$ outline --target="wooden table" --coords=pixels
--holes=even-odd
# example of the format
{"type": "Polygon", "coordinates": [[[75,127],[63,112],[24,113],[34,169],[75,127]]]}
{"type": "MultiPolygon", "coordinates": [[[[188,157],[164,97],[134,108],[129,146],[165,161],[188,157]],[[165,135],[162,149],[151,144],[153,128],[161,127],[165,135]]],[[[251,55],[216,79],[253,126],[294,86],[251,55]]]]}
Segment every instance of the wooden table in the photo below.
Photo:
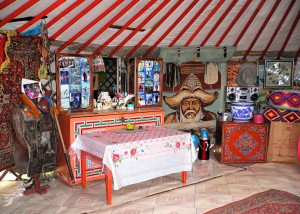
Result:
{"type": "MultiPolygon", "coordinates": [[[[192,163],[197,159],[197,154],[192,142],[190,133],[182,132],[177,130],[160,127],[150,127],[139,130],[129,131],[122,129],[117,129],[99,133],[94,133],[83,135],[78,135],[71,147],[75,151],[78,157],[84,151],[83,156],[88,153],[100,158],[105,166],[105,173],[109,181],[113,177],[113,189],[117,190],[124,186],[133,184],[174,173],[182,172],[182,182],[186,183],[186,172],[192,170],[192,163]]],[[[108,186],[107,195],[111,197],[111,184],[107,183],[108,186]]],[[[111,198],[107,198],[108,203],[111,202],[111,198]]]]}

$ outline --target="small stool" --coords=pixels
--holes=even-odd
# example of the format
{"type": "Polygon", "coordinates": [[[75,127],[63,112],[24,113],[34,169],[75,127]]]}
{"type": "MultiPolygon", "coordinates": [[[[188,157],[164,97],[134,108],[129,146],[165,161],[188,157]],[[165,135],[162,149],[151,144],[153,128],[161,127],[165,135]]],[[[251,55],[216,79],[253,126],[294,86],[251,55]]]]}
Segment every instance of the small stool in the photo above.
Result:
{"type": "MultiPolygon", "coordinates": [[[[101,179],[105,178],[106,188],[106,196],[107,204],[110,205],[111,205],[112,201],[112,175],[110,170],[105,166],[105,169],[106,173],[102,173],[100,176],[101,179]]],[[[86,187],[87,178],[86,169],[86,155],[87,153],[85,151],[81,150],[81,161],[82,179],[82,188],[85,189],[86,187]]]]}

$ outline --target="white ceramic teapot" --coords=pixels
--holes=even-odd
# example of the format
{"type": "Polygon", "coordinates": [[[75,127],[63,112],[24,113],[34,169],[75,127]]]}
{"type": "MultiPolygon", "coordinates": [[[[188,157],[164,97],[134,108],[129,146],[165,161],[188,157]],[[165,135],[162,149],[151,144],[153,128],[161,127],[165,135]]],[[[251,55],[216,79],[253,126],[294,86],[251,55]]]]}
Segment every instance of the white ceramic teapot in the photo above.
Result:
{"type": "Polygon", "coordinates": [[[112,101],[111,97],[110,97],[108,92],[101,92],[98,98],[99,99],[101,100],[102,104],[102,108],[105,109],[110,109],[112,106],[112,101]]]}

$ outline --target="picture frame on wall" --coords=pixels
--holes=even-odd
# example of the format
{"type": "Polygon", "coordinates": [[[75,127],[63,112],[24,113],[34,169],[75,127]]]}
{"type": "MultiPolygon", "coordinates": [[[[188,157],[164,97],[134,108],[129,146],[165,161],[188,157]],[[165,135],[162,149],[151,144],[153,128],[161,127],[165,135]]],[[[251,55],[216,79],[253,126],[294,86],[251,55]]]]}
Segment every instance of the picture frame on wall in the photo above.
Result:
{"type": "Polygon", "coordinates": [[[265,60],[264,81],[264,88],[292,88],[293,86],[293,81],[294,61],[292,60],[265,60]]]}
{"type": "Polygon", "coordinates": [[[129,76],[131,72],[130,69],[134,71],[134,78],[129,78],[129,83],[128,92],[131,94],[130,85],[134,85],[135,103],[136,108],[141,108],[162,107],[162,95],[163,67],[163,59],[141,58],[135,58],[133,62],[135,66],[130,66],[129,72],[129,76]]]}

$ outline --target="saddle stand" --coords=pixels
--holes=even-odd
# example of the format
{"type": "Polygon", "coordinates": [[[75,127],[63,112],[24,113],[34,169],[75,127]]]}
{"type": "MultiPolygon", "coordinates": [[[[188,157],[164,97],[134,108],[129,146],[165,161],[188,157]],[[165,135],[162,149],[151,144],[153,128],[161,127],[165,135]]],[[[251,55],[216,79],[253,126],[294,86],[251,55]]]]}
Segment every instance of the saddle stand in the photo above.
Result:
{"type": "Polygon", "coordinates": [[[28,195],[36,193],[41,194],[45,194],[49,191],[46,191],[51,187],[48,185],[44,185],[42,186],[40,185],[41,183],[40,179],[36,176],[33,176],[33,184],[34,184],[32,189],[26,189],[23,193],[24,195],[28,195]]]}

